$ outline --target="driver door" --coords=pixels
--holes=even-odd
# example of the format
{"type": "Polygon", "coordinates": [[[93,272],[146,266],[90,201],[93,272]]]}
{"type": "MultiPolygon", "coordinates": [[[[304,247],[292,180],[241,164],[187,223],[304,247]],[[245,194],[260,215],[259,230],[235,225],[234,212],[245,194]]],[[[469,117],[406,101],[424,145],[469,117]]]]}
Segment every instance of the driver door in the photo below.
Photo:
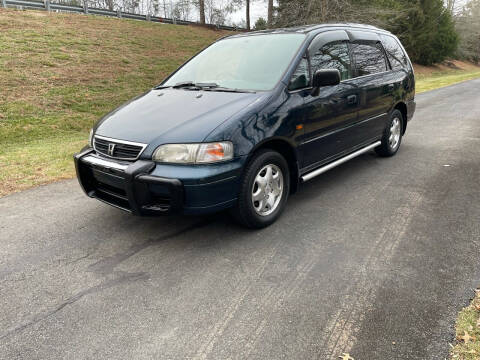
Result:
{"type": "MultiPolygon", "coordinates": [[[[357,121],[359,105],[359,91],[357,87],[343,81],[351,78],[353,73],[351,58],[349,51],[349,42],[347,34],[343,32],[340,40],[320,43],[320,48],[309,50],[310,58],[311,74],[320,69],[338,69],[341,76],[341,81],[339,85],[321,87],[318,96],[307,95],[304,100],[305,118],[305,140],[302,145],[303,167],[305,171],[315,168],[331,160],[355,146],[350,138],[348,129],[357,121]]],[[[339,30],[334,33],[342,33],[339,30]]],[[[326,36],[322,34],[318,36],[326,36]]]]}

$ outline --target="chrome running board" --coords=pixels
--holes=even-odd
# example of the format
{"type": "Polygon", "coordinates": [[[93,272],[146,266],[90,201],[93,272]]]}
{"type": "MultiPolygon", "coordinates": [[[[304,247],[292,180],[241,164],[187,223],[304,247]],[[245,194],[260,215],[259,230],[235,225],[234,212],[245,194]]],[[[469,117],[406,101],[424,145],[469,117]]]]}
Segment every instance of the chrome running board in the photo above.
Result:
{"type": "Polygon", "coordinates": [[[312,171],[300,177],[304,183],[305,182],[342,164],[380,145],[381,145],[381,140],[376,142],[358,150],[352,153],[333,162],[312,171]]]}

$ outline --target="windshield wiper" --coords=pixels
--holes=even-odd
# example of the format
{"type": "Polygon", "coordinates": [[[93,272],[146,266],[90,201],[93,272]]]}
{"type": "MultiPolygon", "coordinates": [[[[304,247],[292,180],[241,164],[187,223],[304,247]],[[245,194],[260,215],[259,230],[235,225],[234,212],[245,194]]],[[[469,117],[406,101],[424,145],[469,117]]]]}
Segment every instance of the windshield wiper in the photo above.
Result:
{"type": "Polygon", "coordinates": [[[163,85],[159,85],[157,86],[156,86],[152,89],[157,90],[168,88],[171,88],[172,86],[163,85]]]}
{"type": "MultiPolygon", "coordinates": [[[[153,88],[156,90],[168,88],[172,88],[176,89],[181,88],[192,87],[198,89],[202,88],[202,85],[204,84],[199,83],[195,83],[191,81],[183,81],[185,82],[181,82],[174,84],[176,85],[159,85],[153,88]]],[[[206,84],[209,85],[217,85],[215,84],[206,84]]]]}
{"type": "Polygon", "coordinates": [[[232,88],[217,86],[211,86],[213,87],[205,88],[204,89],[204,90],[209,91],[232,92],[241,93],[255,93],[255,91],[251,90],[242,89],[232,88]]]}
{"type": "Polygon", "coordinates": [[[219,86],[217,83],[196,83],[195,85],[202,88],[215,88],[219,86]]]}
{"type": "Polygon", "coordinates": [[[172,86],[158,86],[154,88],[156,90],[166,88],[172,88],[176,89],[183,88],[189,88],[193,90],[219,91],[224,92],[252,93],[256,91],[233,88],[223,87],[216,83],[200,82],[196,83],[192,81],[185,81],[183,82],[179,82],[172,86]]]}
{"type": "Polygon", "coordinates": [[[185,81],[183,82],[179,82],[171,87],[177,89],[175,88],[192,87],[197,87],[195,83],[191,81],[185,81]]]}
{"type": "Polygon", "coordinates": [[[202,83],[200,82],[196,83],[192,81],[183,81],[185,82],[180,82],[171,87],[174,88],[182,88],[191,87],[199,89],[213,88],[218,87],[218,84],[214,83],[202,83]]]}

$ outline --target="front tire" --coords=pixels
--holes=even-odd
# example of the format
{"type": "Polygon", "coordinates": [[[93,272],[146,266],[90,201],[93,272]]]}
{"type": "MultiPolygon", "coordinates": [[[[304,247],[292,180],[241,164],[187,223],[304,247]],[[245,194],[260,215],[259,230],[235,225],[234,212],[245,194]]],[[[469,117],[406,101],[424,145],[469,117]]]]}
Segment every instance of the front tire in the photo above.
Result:
{"type": "Polygon", "coordinates": [[[262,228],[268,226],[277,220],[284,208],[287,200],[290,189],[290,177],[288,164],[280,153],[270,150],[261,150],[250,161],[246,167],[241,181],[237,204],[231,211],[234,218],[241,224],[250,228],[262,228]]]}
{"type": "Polygon", "coordinates": [[[395,155],[399,148],[401,143],[403,130],[404,119],[402,114],[399,110],[395,109],[392,113],[385,129],[383,135],[381,142],[382,142],[375,150],[379,155],[385,157],[389,157],[395,155]]]}

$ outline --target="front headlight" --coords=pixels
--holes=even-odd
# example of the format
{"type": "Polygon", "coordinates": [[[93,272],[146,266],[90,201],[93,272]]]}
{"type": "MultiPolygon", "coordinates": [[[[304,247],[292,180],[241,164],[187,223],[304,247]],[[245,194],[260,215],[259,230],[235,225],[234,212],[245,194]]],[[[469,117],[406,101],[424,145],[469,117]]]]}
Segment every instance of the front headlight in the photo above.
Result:
{"type": "Polygon", "coordinates": [[[233,159],[233,144],[230,142],[216,142],[214,143],[182,144],[166,144],[158,147],[153,154],[152,160],[159,162],[189,164],[202,163],[211,163],[233,159]]]}
{"type": "Polygon", "coordinates": [[[89,146],[93,148],[93,129],[91,129],[89,134],[89,138],[88,142],[89,146]]]}

